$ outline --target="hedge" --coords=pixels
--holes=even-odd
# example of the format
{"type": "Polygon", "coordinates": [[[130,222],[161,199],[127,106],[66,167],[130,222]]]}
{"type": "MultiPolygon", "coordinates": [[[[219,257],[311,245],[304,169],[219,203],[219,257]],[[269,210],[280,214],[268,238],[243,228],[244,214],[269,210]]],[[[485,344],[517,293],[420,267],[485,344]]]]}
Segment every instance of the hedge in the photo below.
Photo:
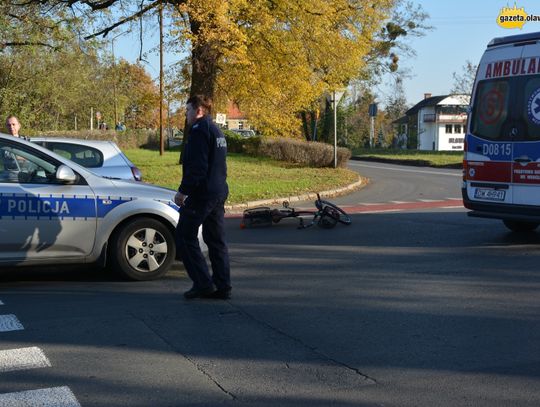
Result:
{"type": "MultiPolygon", "coordinates": [[[[332,167],[334,163],[334,150],[332,145],[318,142],[309,142],[295,139],[277,138],[251,137],[247,138],[231,131],[224,130],[229,152],[246,154],[253,156],[263,156],[278,160],[311,167],[332,167]]],[[[92,131],[86,130],[84,131],[64,131],[42,132],[33,136],[40,136],[77,138],[96,140],[107,140],[116,142],[121,149],[141,148],[159,148],[159,132],[155,130],[130,130],[119,132],[112,130],[103,131],[99,130],[92,131]]],[[[339,146],[337,150],[337,167],[344,167],[351,156],[351,150],[339,146]]]]}

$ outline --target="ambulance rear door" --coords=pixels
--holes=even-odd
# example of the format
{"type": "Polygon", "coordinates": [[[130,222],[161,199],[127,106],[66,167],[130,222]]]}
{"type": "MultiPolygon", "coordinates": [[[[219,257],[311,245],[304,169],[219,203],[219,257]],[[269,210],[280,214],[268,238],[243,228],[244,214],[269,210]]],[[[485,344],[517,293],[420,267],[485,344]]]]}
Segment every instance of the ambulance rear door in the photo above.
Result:
{"type": "Polygon", "coordinates": [[[510,45],[493,49],[488,49],[483,56],[478,69],[476,83],[472,99],[472,109],[469,128],[466,138],[464,161],[464,178],[466,182],[466,190],[468,199],[479,203],[512,204],[512,189],[513,129],[515,125],[515,101],[517,91],[513,85],[515,77],[511,75],[512,61],[520,60],[523,48],[510,45]]]}
{"type": "Polygon", "coordinates": [[[515,103],[517,109],[516,118],[511,130],[513,135],[512,192],[512,202],[517,205],[529,205],[540,206],[540,72],[540,45],[535,42],[521,47],[523,49],[522,60],[523,65],[521,71],[527,74],[516,78],[515,88],[517,92],[515,103]]]}

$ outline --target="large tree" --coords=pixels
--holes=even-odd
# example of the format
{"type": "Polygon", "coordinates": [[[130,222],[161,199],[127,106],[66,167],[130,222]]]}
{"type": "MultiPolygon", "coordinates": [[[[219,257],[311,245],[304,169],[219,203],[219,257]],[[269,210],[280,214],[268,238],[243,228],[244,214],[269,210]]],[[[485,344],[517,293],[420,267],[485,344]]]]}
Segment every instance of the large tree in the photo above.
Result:
{"type": "Polygon", "coordinates": [[[373,50],[381,46],[380,37],[381,28],[386,27],[388,37],[400,35],[399,25],[390,26],[386,23],[399,0],[314,0],[307,2],[291,0],[164,0],[134,2],[118,0],[7,0],[10,10],[15,16],[22,16],[30,8],[36,8],[43,15],[53,15],[65,25],[72,15],[87,20],[85,27],[93,29],[86,36],[100,35],[104,36],[121,25],[131,23],[142,17],[152,15],[162,3],[176,26],[170,34],[177,34],[176,44],[188,50],[191,81],[190,94],[197,93],[212,97],[221,96],[239,102],[241,108],[251,114],[259,124],[279,132],[290,131],[297,125],[297,113],[310,107],[324,91],[347,85],[349,80],[360,74],[373,50]]]}

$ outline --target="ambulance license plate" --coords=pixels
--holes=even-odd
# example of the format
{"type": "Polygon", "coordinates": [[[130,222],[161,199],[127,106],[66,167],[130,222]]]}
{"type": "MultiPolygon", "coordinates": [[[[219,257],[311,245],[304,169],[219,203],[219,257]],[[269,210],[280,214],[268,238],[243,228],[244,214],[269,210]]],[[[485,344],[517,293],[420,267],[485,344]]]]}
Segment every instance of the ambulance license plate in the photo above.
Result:
{"type": "Polygon", "coordinates": [[[496,190],[492,189],[476,188],[474,197],[477,199],[481,199],[495,201],[504,201],[505,197],[505,190],[496,190]]]}

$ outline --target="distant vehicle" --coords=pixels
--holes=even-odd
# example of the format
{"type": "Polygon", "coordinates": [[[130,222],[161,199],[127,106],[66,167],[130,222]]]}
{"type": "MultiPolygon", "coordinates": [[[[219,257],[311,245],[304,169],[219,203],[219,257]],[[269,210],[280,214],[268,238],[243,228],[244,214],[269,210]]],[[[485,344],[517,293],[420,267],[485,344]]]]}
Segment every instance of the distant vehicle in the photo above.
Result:
{"type": "Polygon", "coordinates": [[[108,141],[77,139],[49,137],[32,137],[31,141],[44,147],[82,166],[87,168],[94,173],[104,177],[142,181],[142,172],[131,162],[114,142],[108,141]]]}
{"type": "MultiPolygon", "coordinates": [[[[84,263],[111,264],[112,268],[133,280],[150,280],[160,277],[168,271],[176,256],[174,233],[179,217],[179,207],[173,202],[175,191],[144,183],[100,177],[82,166],[32,142],[0,133],[0,215],[1,219],[0,248],[0,265],[51,265],[84,263]]],[[[203,251],[207,250],[199,229],[199,241],[203,251]]]]}
{"type": "Polygon", "coordinates": [[[180,131],[174,132],[174,133],[167,136],[165,141],[166,145],[166,148],[169,149],[176,147],[181,146],[183,141],[183,132],[179,130],[180,131]]]}
{"type": "Polygon", "coordinates": [[[472,96],[468,130],[465,139],[465,147],[462,194],[464,206],[471,210],[470,216],[500,219],[510,230],[520,232],[532,231],[540,225],[540,76],[538,66],[540,58],[540,32],[494,38],[488,45],[479,63],[472,96]]]}
{"type": "Polygon", "coordinates": [[[250,137],[255,137],[256,135],[255,131],[250,129],[232,129],[230,130],[242,136],[243,137],[249,138],[250,137]]]}

